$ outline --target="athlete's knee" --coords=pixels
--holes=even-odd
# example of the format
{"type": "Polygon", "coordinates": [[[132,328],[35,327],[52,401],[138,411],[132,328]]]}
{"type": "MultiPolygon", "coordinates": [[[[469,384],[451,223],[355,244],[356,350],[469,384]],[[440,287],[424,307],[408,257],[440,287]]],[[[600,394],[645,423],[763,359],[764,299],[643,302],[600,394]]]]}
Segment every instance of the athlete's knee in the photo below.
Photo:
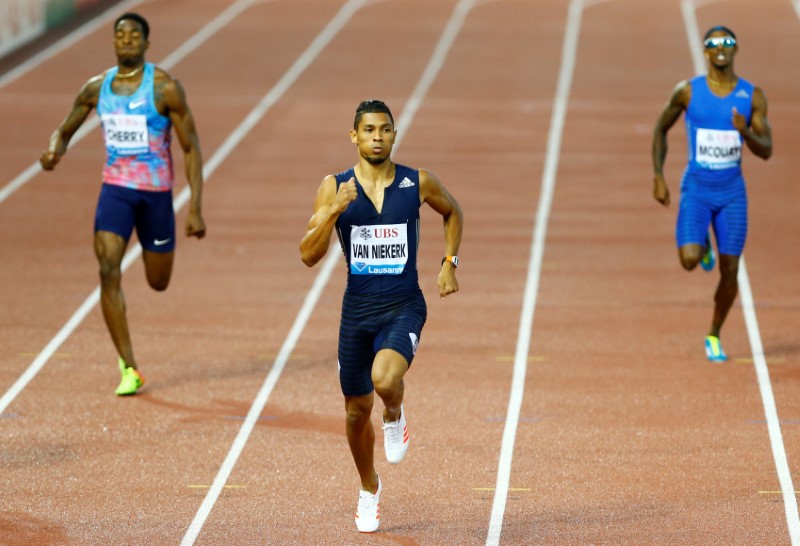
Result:
{"type": "Polygon", "coordinates": [[[379,383],[375,384],[375,393],[382,399],[390,398],[394,395],[397,390],[398,384],[393,382],[384,381],[379,383]]]}
{"type": "Polygon", "coordinates": [[[373,406],[373,395],[366,395],[368,396],[345,397],[345,404],[346,418],[348,426],[358,426],[369,420],[373,406]]]}
{"type": "Polygon", "coordinates": [[[688,271],[695,269],[702,259],[702,249],[700,249],[699,245],[689,245],[679,248],[679,259],[683,268],[688,271]]]}
{"type": "Polygon", "coordinates": [[[157,291],[165,291],[169,285],[170,280],[170,276],[152,276],[148,275],[148,283],[151,288],[157,291]]]}
{"type": "Polygon", "coordinates": [[[120,284],[122,273],[119,265],[111,261],[101,258],[99,260],[99,273],[102,285],[111,285],[120,284]]]}
{"type": "Polygon", "coordinates": [[[376,394],[384,398],[388,395],[391,395],[401,387],[403,378],[403,374],[388,370],[380,374],[375,374],[372,378],[376,394]]]}
{"type": "Polygon", "coordinates": [[[398,389],[402,388],[402,382],[409,365],[405,358],[400,354],[390,350],[386,350],[379,353],[373,366],[371,378],[376,392],[381,398],[385,398],[394,394],[398,389]]]}
{"type": "Polygon", "coordinates": [[[737,283],[739,264],[739,256],[727,255],[721,255],[719,267],[720,273],[723,280],[730,283],[737,283]]]}
{"type": "Polygon", "coordinates": [[[174,252],[162,253],[157,253],[145,250],[143,253],[143,258],[145,266],[147,280],[150,287],[157,291],[162,291],[166,290],[170,282],[174,258],[174,252]]]}

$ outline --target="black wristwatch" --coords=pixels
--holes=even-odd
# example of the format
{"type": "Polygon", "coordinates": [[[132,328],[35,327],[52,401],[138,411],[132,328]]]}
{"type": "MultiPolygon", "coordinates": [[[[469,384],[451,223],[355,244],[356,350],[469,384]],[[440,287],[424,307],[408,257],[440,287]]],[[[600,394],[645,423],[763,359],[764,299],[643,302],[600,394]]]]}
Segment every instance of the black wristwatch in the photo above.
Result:
{"type": "Polygon", "coordinates": [[[444,265],[445,262],[449,262],[453,265],[454,269],[458,267],[458,256],[445,256],[442,260],[441,264],[444,265]]]}

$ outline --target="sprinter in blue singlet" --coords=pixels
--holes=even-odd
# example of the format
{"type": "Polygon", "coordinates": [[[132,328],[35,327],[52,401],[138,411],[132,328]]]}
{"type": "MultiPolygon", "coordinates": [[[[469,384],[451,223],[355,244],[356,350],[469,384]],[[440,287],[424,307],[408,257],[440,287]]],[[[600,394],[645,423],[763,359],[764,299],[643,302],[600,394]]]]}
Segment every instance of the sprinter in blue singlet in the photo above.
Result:
{"type": "Polygon", "coordinates": [[[100,118],[107,152],[101,188],[95,216],[94,247],[100,270],[102,311],[110,334],[118,353],[117,364],[122,378],[115,392],[119,397],[136,394],[144,381],[134,356],[121,283],[123,257],[134,228],[138,234],[148,284],[155,290],[164,291],[171,279],[175,249],[175,221],[171,192],[174,179],[170,142],[173,128],[183,151],[186,175],[191,192],[190,206],[185,225],[185,235],[202,238],[206,230],[201,211],[201,193],[203,182],[201,151],[194,121],[181,84],[158,66],[145,62],[145,53],[149,46],[149,23],[138,13],[123,13],[114,22],[114,43],[117,65],[87,81],[79,93],[68,115],[52,135],[47,149],[41,154],[40,161],[43,170],[53,170],[66,152],[69,141],[94,108],[100,118]]]}
{"type": "Polygon", "coordinates": [[[368,100],[357,107],[351,138],[359,153],[358,165],[335,176],[326,176],[317,192],[313,213],[300,247],[302,262],[312,267],[326,255],[335,229],[345,257],[348,272],[341,317],[338,355],[340,384],[345,398],[347,439],[361,480],[356,525],[360,532],[374,532],[379,526],[379,501],[382,485],[373,463],[374,433],[370,418],[375,391],[384,403],[383,422],[385,452],[389,463],[399,463],[409,446],[409,435],[403,403],[405,375],[415,354],[426,318],[426,304],[418,283],[417,264],[421,204],[426,203],[444,218],[445,248],[438,280],[439,293],[442,298],[459,290],[455,275],[463,221],[459,205],[434,174],[424,169],[416,170],[394,163],[390,158],[396,135],[393,117],[388,107],[381,101],[368,100]]]}
{"type": "Polygon", "coordinates": [[[681,185],[681,196],[676,228],[676,237],[680,261],[685,270],[692,270],[699,264],[707,271],[713,270],[716,259],[708,230],[712,228],[718,245],[720,279],[715,294],[715,305],[710,329],[705,339],[706,357],[713,362],[722,362],[728,359],[720,344],[720,331],[738,292],[738,268],[747,233],[747,195],[741,169],[741,159],[744,146],[763,159],[768,159],[772,152],[771,130],[767,118],[767,102],[764,91],[734,74],[733,61],[738,48],[735,34],[727,27],[715,26],[708,30],[703,41],[708,67],[708,73],[679,83],[661,114],[655,127],[652,152],[654,167],[654,198],[665,206],[670,204],[670,195],[663,173],[667,149],[667,133],[684,111],[688,145],[688,162],[681,185]]]}

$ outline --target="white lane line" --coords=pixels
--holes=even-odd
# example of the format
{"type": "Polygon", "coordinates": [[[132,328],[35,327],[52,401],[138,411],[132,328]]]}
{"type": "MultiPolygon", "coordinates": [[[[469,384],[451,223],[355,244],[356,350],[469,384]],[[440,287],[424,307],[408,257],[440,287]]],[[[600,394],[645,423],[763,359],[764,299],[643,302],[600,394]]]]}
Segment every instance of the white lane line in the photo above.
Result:
{"type": "MultiPolygon", "coordinates": [[[[62,38],[28,59],[24,62],[0,76],[0,89],[41,64],[49,60],[58,53],[64,51],[119,15],[128,11],[147,0],[127,0],[127,1],[116,4],[62,38]]],[[[111,36],[111,28],[108,35],[111,36]]]]}
{"type": "Polygon", "coordinates": [[[795,11],[799,19],[800,17],[800,0],[792,0],[792,4],[795,11]]]}
{"type": "MultiPolygon", "coordinates": [[[[229,451],[202,504],[182,541],[180,546],[189,546],[193,545],[235,466],[294,348],[308,321],[340,255],[336,243],[327,256],[287,336],[265,381],[255,399],[229,451]]],[[[467,14],[475,4],[475,0],[460,0],[453,13],[422,75],[397,121],[398,133],[394,148],[396,150],[412,122],[418,108],[442,66],[449,50],[458,34],[467,14]]],[[[331,21],[329,28],[337,26],[336,33],[365,1],[349,2],[336,17],[342,21],[331,21]]]]}
{"type": "Polygon", "coordinates": [[[510,397],[499,459],[497,480],[486,546],[495,546],[499,544],[508,493],[515,439],[522,403],[534,314],[538,291],[547,227],[555,186],[564,126],[574,70],[584,4],[583,0],[572,0],[570,4],[562,49],[561,64],[551,119],[540,195],[534,228],[514,364],[510,397]]]}
{"type": "MultiPolygon", "coordinates": [[[[744,257],[742,255],[738,274],[739,294],[753,357],[754,365],[765,414],[773,457],[781,488],[790,540],[793,546],[800,546],[800,519],[796,497],[784,444],[774,397],[754,306],[752,291],[744,257]]],[[[700,47],[702,35],[699,30],[696,17],[695,7],[692,0],[682,0],[681,6],[694,63],[695,70],[698,74],[706,72],[705,60],[700,47]]],[[[795,2],[798,7],[798,16],[800,16],[800,6],[795,2]]]]}
{"type": "MultiPolygon", "coordinates": [[[[217,32],[259,0],[239,0],[227,8],[170,55],[157,64],[163,69],[168,70],[172,68],[195,49],[205,42],[217,32]]],[[[38,159],[4,187],[0,191],[0,204],[42,170],[38,161],[38,159]]],[[[72,148],[99,125],[99,119],[94,113],[76,133],[71,140],[68,148],[72,148]]]]}
{"type": "Polygon", "coordinates": [[[78,326],[89,312],[99,303],[99,287],[97,287],[83,303],[56,335],[50,341],[13,385],[0,398],[0,415],[2,415],[10,404],[39,372],[51,357],[78,326]]]}

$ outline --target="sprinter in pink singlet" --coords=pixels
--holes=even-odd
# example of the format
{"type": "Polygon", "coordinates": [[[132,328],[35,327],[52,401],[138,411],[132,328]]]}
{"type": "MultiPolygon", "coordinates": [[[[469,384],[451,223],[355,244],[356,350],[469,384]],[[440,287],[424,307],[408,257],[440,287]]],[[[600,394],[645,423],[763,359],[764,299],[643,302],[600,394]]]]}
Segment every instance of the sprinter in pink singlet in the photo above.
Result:
{"type": "Polygon", "coordinates": [[[134,394],[145,383],[134,358],[121,285],[121,263],[134,227],[140,241],[148,283],[155,290],[162,291],[167,288],[172,272],[176,239],[172,192],[174,177],[170,144],[173,127],[185,156],[186,174],[191,191],[190,207],[185,226],[185,235],[203,238],[206,230],[201,212],[202,174],[202,157],[194,121],[181,84],[164,71],[143,59],[149,44],[149,24],[140,14],[126,12],[114,22],[116,66],[89,80],[80,91],[69,114],[53,134],[48,147],[39,160],[44,170],[53,170],[66,151],[69,141],[95,107],[101,120],[107,155],[95,219],[94,249],[100,266],[101,304],[104,318],[118,353],[118,363],[122,378],[115,394],[122,396],[134,394]]]}

